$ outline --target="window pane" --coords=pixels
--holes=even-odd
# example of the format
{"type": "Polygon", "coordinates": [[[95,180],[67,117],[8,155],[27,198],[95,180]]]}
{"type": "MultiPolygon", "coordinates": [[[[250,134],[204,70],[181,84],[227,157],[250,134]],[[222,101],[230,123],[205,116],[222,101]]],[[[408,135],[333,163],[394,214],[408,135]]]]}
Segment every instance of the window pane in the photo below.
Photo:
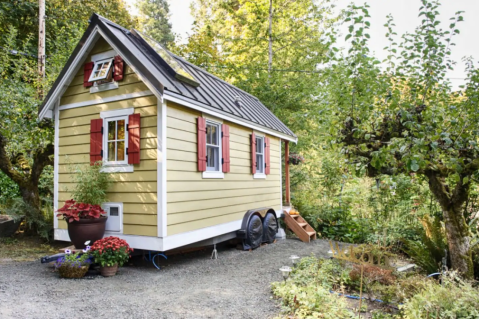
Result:
{"type": "Polygon", "coordinates": [[[258,153],[262,153],[262,138],[256,138],[256,152],[258,153]]]}
{"type": "Polygon", "coordinates": [[[217,127],[216,125],[213,125],[212,128],[212,140],[211,144],[216,145],[218,145],[218,141],[217,134],[218,136],[217,127]]]}
{"type": "Polygon", "coordinates": [[[207,167],[215,167],[215,161],[214,154],[215,156],[214,148],[209,146],[207,146],[207,167]]]}
{"type": "Polygon", "coordinates": [[[125,138],[125,120],[120,120],[116,123],[118,123],[118,127],[117,138],[119,140],[124,140],[125,138]]]}
{"type": "Polygon", "coordinates": [[[117,161],[124,161],[125,159],[125,142],[122,141],[120,142],[121,141],[117,142],[117,161]]]}
{"type": "Polygon", "coordinates": [[[207,123],[206,130],[206,143],[208,144],[212,144],[211,141],[211,132],[212,126],[208,124],[207,123]]]}
{"type": "Polygon", "coordinates": [[[114,140],[115,138],[116,133],[115,130],[115,126],[116,122],[115,121],[112,121],[108,122],[108,140],[114,140]]]}
{"type": "Polygon", "coordinates": [[[108,161],[115,161],[115,142],[109,142],[108,145],[108,161]]]}

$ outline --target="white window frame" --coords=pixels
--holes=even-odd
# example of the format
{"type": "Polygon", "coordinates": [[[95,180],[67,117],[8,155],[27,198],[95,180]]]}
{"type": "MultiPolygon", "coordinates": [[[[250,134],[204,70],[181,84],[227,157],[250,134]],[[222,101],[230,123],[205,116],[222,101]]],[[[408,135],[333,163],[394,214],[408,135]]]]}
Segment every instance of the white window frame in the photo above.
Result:
{"type": "Polygon", "coordinates": [[[266,178],[265,169],[265,138],[263,135],[259,135],[255,132],[255,143],[256,141],[255,148],[255,152],[253,156],[255,156],[256,161],[255,161],[258,166],[258,162],[257,155],[261,155],[262,157],[262,163],[260,172],[256,167],[256,172],[253,177],[256,179],[259,178],[266,178]],[[262,140],[261,141],[261,153],[257,153],[258,139],[262,140]]]}
{"type": "Polygon", "coordinates": [[[134,114],[134,108],[128,108],[126,109],[121,109],[117,110],[107,111],[100,112],[100,116],[103,120],[103,165],[102,172],[112,173],[119,172],[133,172],[134,168],[132,164],[128,164],[128,155],[126,151],[128,147],[128,129],[125,130],[125,161],[116,161],[114,162],[108,161],[108,122],[113,121],[124,119],[126,125],[128,125],[129,119],[129,115],[134,114]]]}
{"type": "MultiPolygon", "coordinates": [[[[94,93],[101,92],[109,90],[117,89],[119,87],[119,83],[118,82],[114,80],[114,75],[112,75],[112,80],[111,82],[99,84],[95,81],[93,84],[94,85],[90,87],[90,93],[94,93]]],[[[112,50],[105,52],[94,55],[92,55],[91,60],[95,63],[104,60],[110,59],[114,59],[114,58],[117,54],[115,50],[112,50]]],[[[112,65],[114,64],[113,62],[112,65]]]]}
{"type": "MultiPolygon", "coordinates": [[[[219,122],[207,119],[206,122],[206,128],[208,125],[212,125],[217,127],[218,149],[218,168],[214,169],[211,167],[206,166],[206,171],[203,172],[202,175],[203,178],[217,178],[219,179],[224,178],[224,174],[222,170],[222,126],[219,122]]],[[[208,154],[207,150],[209,145],[205,142],[205,154],[208,154]]],[[[207,141],[207,138],[205,138],[205,141],[207,141]]],[[[208,160],[206,164],[207,166],[208,164],[208,160]]]]}
{"type": "Polygon", "coordinates": [[[90,75],[88,82],[93,82],[106,79],[110,71],[110,70],[113,66],[113,62],[114,58],[113,57],[111,58],[103,59],[95,61],[94,62],[94,66],[91,74],[90,75]],[[106,71],[104,76],[94,77],[95,72],[97,72],[99,68],[103,66],[105,63],[109,63],[108,68],[106,71]]]}

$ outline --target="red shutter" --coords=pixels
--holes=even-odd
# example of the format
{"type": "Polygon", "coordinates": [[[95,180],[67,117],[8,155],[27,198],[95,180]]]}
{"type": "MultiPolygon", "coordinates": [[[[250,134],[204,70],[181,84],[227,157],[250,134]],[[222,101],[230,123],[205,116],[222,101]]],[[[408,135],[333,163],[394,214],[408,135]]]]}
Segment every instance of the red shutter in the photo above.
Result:
{"type": "Polygon", "coordinates": [[[103,119],[91,119],[90,138],[90,165],[94,165],[98,161],[102,161],[102,143],[103,139],[102,135],[102,131],[103,119]]]}
{"type": "Polygon", "coordinates": [[[230,140],[229,130],[229,126],[224,124],[222,124],[222,151],[223,159],[222,170],[225,174],[226,173],[230,172],[230,149],[229,147],[230,143],[229,138],[230,140]]]}
{"type": "Polygon", "coordinates": [[[256,172],[256,140],[254,132],[251,136],[251,160],[252,158],[251,164],[252,174],[255,174],[256,172]]]}
{"type": "Polygon", "coordinates": [[[265,174],[268,175],[270,174],[270,139],[267,137],[264,138],[265,144],[265,148],[264,152],[265,160],[265,174]]]}
{"type": "Polygon", "coordinates": [[[137,113],[129,115],[128,132],[128,164],[140,164],[140,114],[137,113]]]}
{"type": "Polygon", "coordinates": [[[198,167],[198,171],[206,171],[206,119],[198,116],[197,121],[197,153],[198,167]]]}
{"type": "Polygon", "coordinates": [[[124,62],[120,55],[114,57],[114,79],[115,81],[119,81],[123,80],[124,66],[124,62]]]}
{"type": "Polygon", "coordinates": [[[87,62],[84,66],[84,82],[83,84],[85,88],[89,87],[93,85],[93,82],[88,82],[94,66],[94,62],[87,62]]]}

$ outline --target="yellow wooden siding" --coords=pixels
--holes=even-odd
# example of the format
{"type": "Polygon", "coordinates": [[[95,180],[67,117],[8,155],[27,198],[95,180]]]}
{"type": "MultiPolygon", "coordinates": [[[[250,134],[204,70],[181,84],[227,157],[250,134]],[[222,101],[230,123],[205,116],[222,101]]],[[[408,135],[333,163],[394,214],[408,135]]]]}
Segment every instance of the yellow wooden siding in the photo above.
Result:
{"type": "MultiPolygon", "coordinates": [[[[74,185],[72,178],[74,173],[71,169],[75,166],[88,166],[90,161],[89,157],[90,147],[90,120],[100,118],[100,112],[135,107],[135,113],[141,114],[140,164],[134,166],[134,173],[113,173],[112,176],[114,181],[108,191],[108,200],[112,202],[123,202],[123,234],[151,236],[157,236],[157,113],[157,98],[152,95],[135,98],[69,109],[60,111],[59,120],[59,201],[60,208],[71,196],[69,192],[74,185]]],[[[81,102],[124,94],[149,90],[146,86],[132,70],[129,66],[125,66],[124,80],[118,82],[120,88],[91,94],[89,88],[83,88],[83,68],[81,68],[61,98],[60,105],[81,102]]],[[[87,60],[91,60],[91,55],[111,50],[110,46],[101,38],[95,46],[87,60]]],[[[67,224],[63,221],[59,221],[59,228],[65,229],[67,224]]]]}
{"type": "Polygon", "coordinates": [[[250,137],[252,130],[232,123],[224,122],[230,126],[230,141],[231,173],[225,173],[224,179],[202,179],[202,173],[197,171],[197,148],[196,119],[201,113],[168,101],[167,118],[167,191],[167,230],[168,236],[242,219],[247,210],[267,206],[277,210],[281,208],[280,151],[280,139],[271,136],[271,174],[264,179],[254,179],[251,173],[251,156],[250,137]]]}

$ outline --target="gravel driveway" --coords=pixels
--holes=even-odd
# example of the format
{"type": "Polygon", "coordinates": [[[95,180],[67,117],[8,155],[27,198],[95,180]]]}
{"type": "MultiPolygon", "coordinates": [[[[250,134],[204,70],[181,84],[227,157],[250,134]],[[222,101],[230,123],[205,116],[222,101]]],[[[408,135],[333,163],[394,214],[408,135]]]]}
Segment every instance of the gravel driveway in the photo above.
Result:
{"type": "Polygon", "coordinates": [[[211,249],[174,256],[160,262],[160,271],[146,263],[121,268],[119,275],[110,278],[96,277],[92,279],[71,280],[59,278],[49,266],[34,262],[0,265],[0,319],[16,318],[52,318],[181,318],[272,318],[280,312],[279,302],[271,298],[270,282],[282,280],[279,267],[292,264],[288,257],[294,253],[302,257],[313,253],[317,256],[326,256],[329,249],[327,241],[317,240],[308,245],[296,239],[286,239],[270,245],[266,245],[253,251],[242,251],[226,246],[219,248],[219,260],[210,260],[211,249]]]}

